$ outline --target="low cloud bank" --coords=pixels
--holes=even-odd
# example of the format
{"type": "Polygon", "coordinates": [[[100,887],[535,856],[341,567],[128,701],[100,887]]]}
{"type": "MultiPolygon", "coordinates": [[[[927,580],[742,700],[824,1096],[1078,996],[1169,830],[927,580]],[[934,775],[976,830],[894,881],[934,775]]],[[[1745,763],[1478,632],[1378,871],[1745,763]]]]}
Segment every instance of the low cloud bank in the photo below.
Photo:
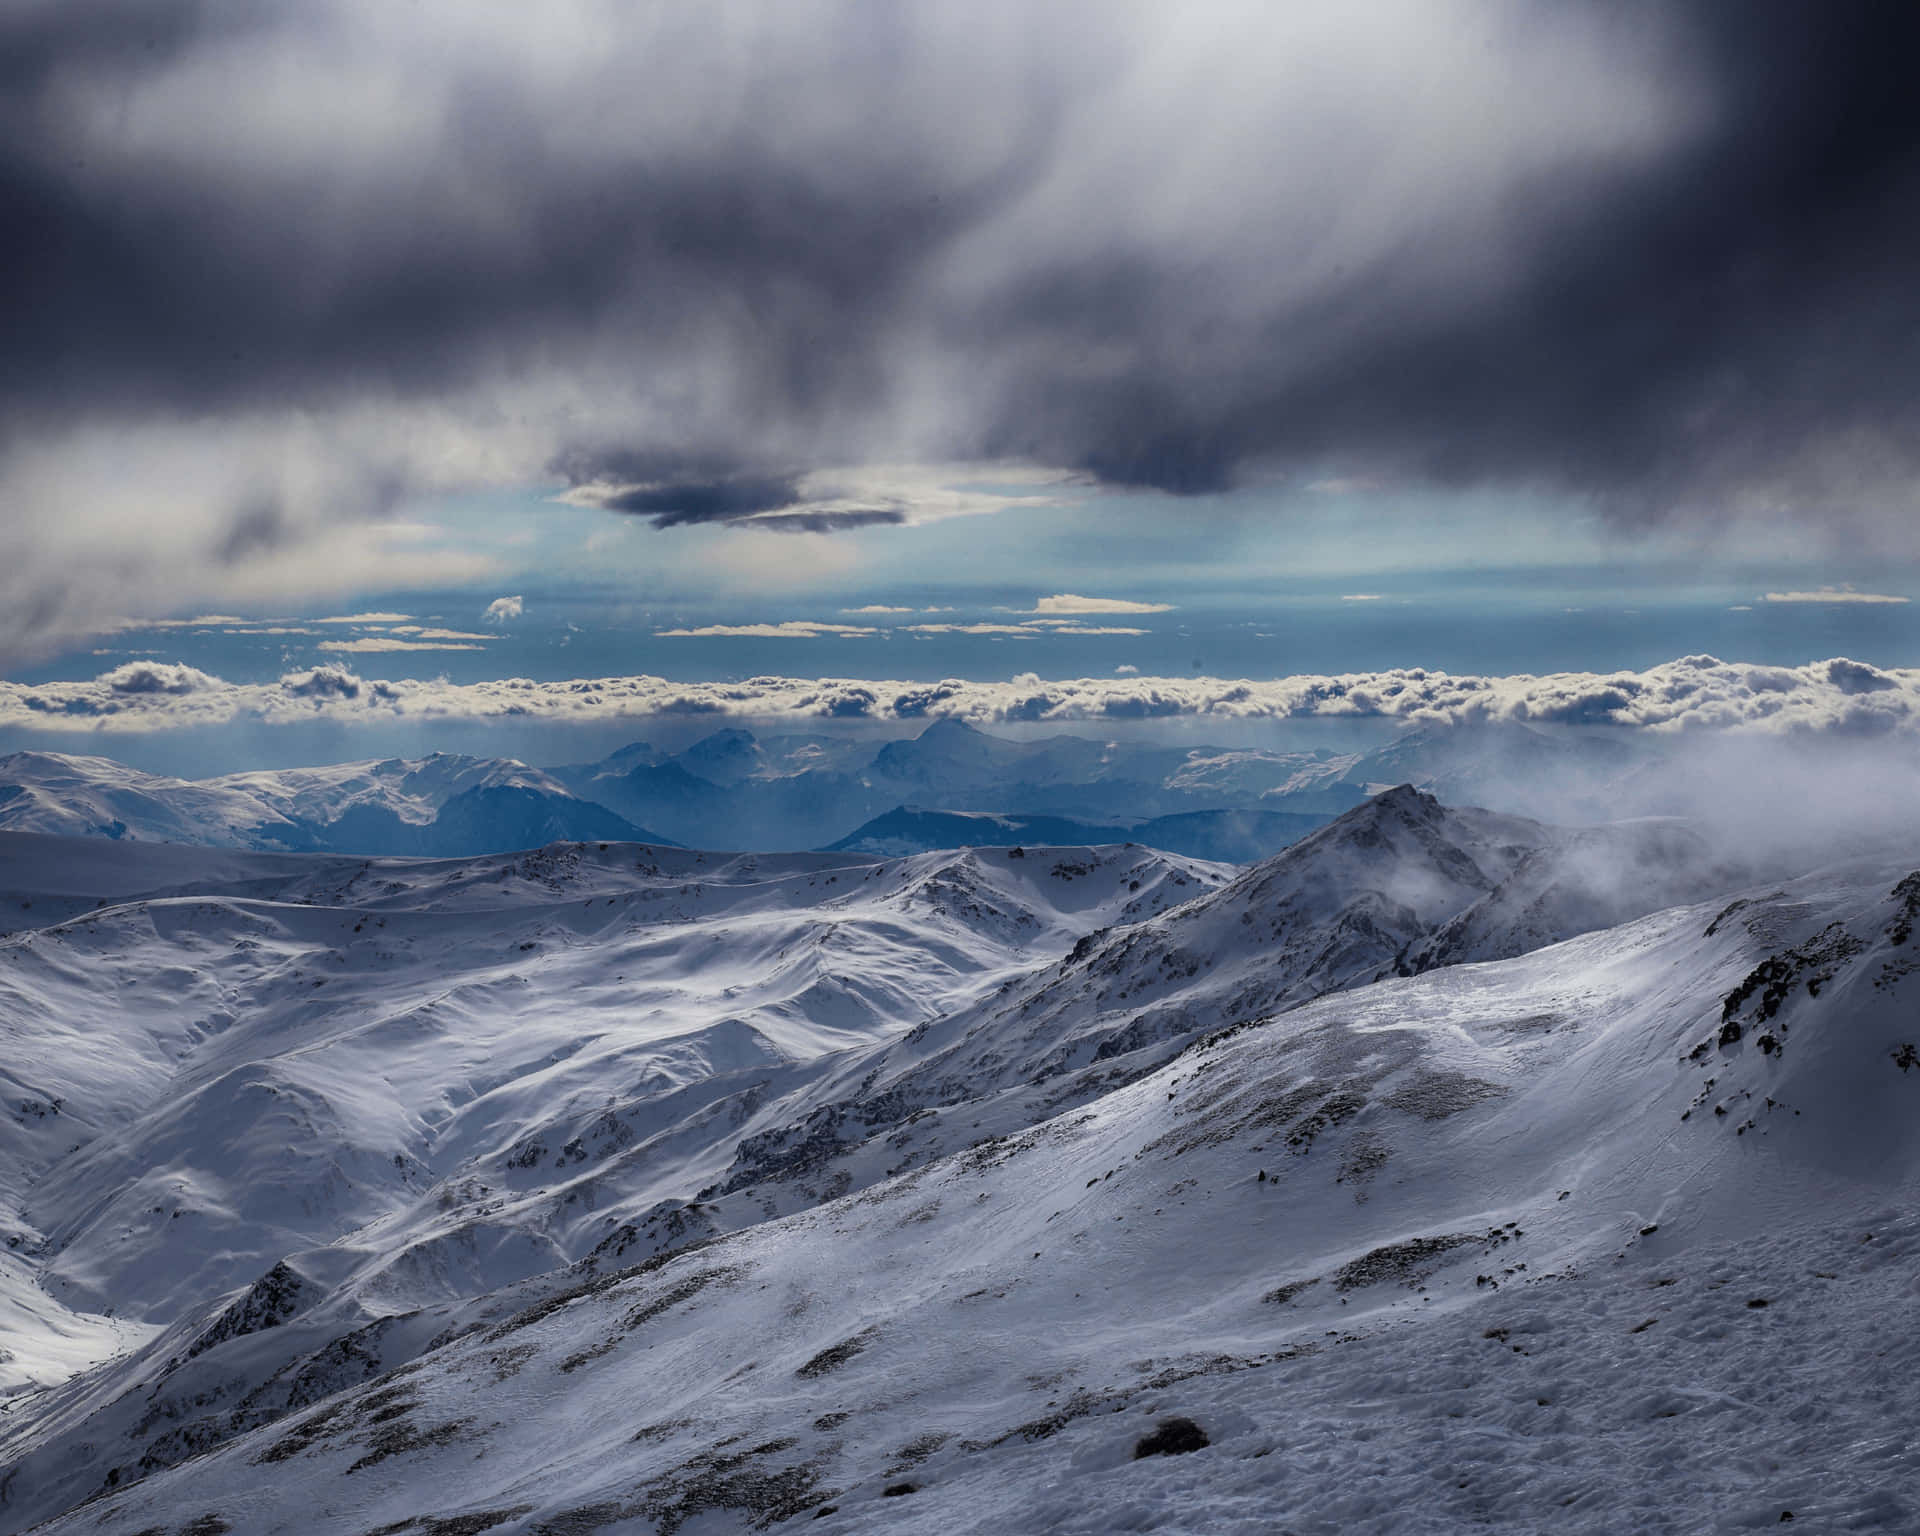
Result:
{"type": "Polygon", "coordinates": [[[130,663],[90,680],[33,684],[0,682],[0,726],[57,731],[147,732],[233,723],[484,721],[585,724],[651,716],[908,721],[953,718],[976,724],[1164,719],[1271,720],[1337,717],[1425,723],[1516,723],[1613,728],[1671,736],[1700,731],[1882,736],[1920,728],[1920,669],[1883,669],[1842,657],[1784,668],[1690,656],[1637,672],[1478,676],[1413,669],[1258,680],[1124,676],[1047,681],[1028,673],[1005,682],[758,678],[734,682],[678,682],[646,675],[542,682],[514,677],[476,682],[364,679],[341,666],[322,666],[265,683],[233,683],[189,667],[153,662],[130,663]]]}

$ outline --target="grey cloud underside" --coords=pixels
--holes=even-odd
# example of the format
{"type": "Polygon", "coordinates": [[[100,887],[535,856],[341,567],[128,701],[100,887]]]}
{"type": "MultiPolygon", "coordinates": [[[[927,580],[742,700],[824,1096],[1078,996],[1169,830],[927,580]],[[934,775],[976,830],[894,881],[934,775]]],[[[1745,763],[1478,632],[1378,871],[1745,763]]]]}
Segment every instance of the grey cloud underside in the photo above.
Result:
{"type": "Polygon", "coordinates": [[[590,498],[607,510],[645,516],[661,527],[700,521],[731,520],[790,506],[801,500],[795,477],[737,476],[703,480],[685,480],[643,484],[607,490],[590,498]]]}
{"type": "Polygon", "coordinates": [[[827,533],[865,527],[898,525],[908,520],[901,507],[824,507],[809,504],[797,474],[716,473],[710,465],[689,467],[675,464],[670,457],[624,453],[594,454],[575,451],[554,465],[574,483],[570,497],[611,511],[645,517],[658,529],[705,522],[747,523],[763,531],[827,533]]]}
{"type": "MultiPolygon", "coordinates": [[[[431,122],[387,156],[327,150],[324,114],[280,151],[196,159],[150,151],[113,114],[169,80],[192,78],[214,123],[260,47],[321,73],[378,51],[349,5],[280,13],[177,0],[141,7],[73,0],[13,9],[0,23],[1,445],[72,422],[471,397],[548,369],[629,380],[659,408],[624,442],[555,422],[549,460],[574,484],[607,480],[606,506],[666,525],[760,517],[796,505],[798,472],[860,457],[877,437],[927,459],[1019,458],[1176,493],[1215,492],[1255,473],[1339,464],[1451,484],[1522,484],[1588,493],[1630,517],[1784,501],[1811,512],[1880,507],[1920,460],[1920,296],[1920,102],[1905,69],[1920,43],[1920,12],[1896,3],[1709,0],[1596,11],[1632,57],[1678,61],[1657,87],[1697,94],[1705,119],[1651,157],[1570,157],[1518,171],[1458,219],[1491,225],[1395,230],[1307,289],[1286,276],[1339,206],[1309,206],[1228,261],[1191,265],[1168,238],[1073,240],[1080,207],[1045,200],[1105,132],[1109,77],[1143,69],[1125,30],[994,15],[980,24],[1030,32],[1018,45],[943,67],[930,11],[854,4],[820,13],[848,41],[784,66],[750,34],[692,62],[707,73],[670,87],[648,39],[609,28],[601,77],[630,72],[629,90],[705,92],[705,130],[667,142],[645,124],[563,136],[570,81],[450,52],[438,78],[415,80],[431,122]],[[1433,252],[1481,249],[1505,277],[1472,292],[1429,269],[1433,252]],[[793,143],[778,116],[801,99],[827,105],[793,143]],[[688,468],[641,480],[615,471],[677,455],[688,468]],[[938,408],[902,414],[909,384],[934,393],[938,408]]],[[[1162,230],[1195,177],[1269,213],[1290,191],[1277,166],[1310,154],[1358,192],[1410,138],[1439,131],[1410,110],[1373,159],[1333,142],[1128,146],[1108,180],[1132,201],[1120,227],[1162,230]]],[[[899,520],[878,509],[761,521],[810,531],[899,520]]],[[[1204,78],[1173,80],[1199,141],[1209,108],[1204,78]]],[[[255,505],[229,546],[242,553],[277,525],[255,505]]],[[[1486,7],[1495,31],[1566,24],[1486,7]]],[[[1222,230],[1193,227],[1193,248],[1218,252],[1222,230]]]]}
{"type": "Polygon", "coordinates": [[[829,511],[799,511],[775,513],[751,519],[751,527],[768,531],[795,533],[829,533],[869,527],[897,526],[906,522],[906,514],[898,509],[881,508],[829,511]]]}

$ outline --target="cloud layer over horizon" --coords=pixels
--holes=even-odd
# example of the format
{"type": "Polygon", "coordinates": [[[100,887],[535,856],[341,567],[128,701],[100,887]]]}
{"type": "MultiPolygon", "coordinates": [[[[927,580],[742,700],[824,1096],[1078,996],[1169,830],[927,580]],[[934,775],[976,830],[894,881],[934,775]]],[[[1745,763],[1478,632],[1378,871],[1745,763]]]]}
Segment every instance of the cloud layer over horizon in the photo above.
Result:
{"type": "Polygon", "coordinates": [[[1920,12],[1863,0],[1524,5],[1512,0],[1386,0],[1340,9],[1231,3],[879,4],[866,0],[644,10],[605,3],[234,6],[211,0],[24,0],[0,19],[0,214],[11,233],[0,269],[0,526],[13,556],[0,579],[0,657],[142,602],[265,587],[326,569],[336,583],[450,558],[339,542],[338,531],[431,495],[531,483],[664,527],[713,521],[816,534],[1019,504],[1005,489],[963,490],[914,466],[972,467],[997,488],[1081,481],[1198,495],[1243,484],[1500,486],[1706,531],[1749,516],[1830,528],[1912,557],[1920,385],[1907,352],[1920,306],[1920,98],[1907,78],[1920,12]]]}
{"type": "Polygon", "coordinates": [[[273,683],[235,684],[182,664],[135,661],[84,682],[0,683],[0,729],[109,735],[243,724],[285,725],[324,720],[345,726],[468,720],[579,725],[656,717],[807,721],[964,721],[972,724],[1333,718],[1394,720],[1412,725],[1502,723],[1623,729],[1667,735],[1725,731],[1865,737],[1920,732],[1920,669],[1881,669],[1841,657],[1785,668],[1691,656],[1638,672],[1469,677],[1422,669],[1253,680],[1121,676],[1047,681],[1029,673],[1005,682],[938,682],[760,677],[734,683],[688,683],[641,675],[548,682],[505,678],[476,683],[365,679],[343,666],[325,665],[289,673],[273,683]]]}

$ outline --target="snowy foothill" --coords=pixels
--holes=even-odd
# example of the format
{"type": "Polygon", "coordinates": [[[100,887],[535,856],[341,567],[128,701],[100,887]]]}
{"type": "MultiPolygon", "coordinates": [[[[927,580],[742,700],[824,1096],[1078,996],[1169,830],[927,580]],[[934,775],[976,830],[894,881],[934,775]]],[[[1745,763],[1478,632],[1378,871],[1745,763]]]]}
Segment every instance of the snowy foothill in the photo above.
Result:
{"type": "Polygon", "coordinates": [[[833,1531],[1676,1531],[1913,1529],[1920,1344],[1911,1336],[1920,1164],[1920,847],[1801,873],[1736,856],[1671,820],[1566,830],[1395,788],[1244,871],[1125,844],[912,854],[715,855],[612,841],[453,861],[350,858],[0,836],[0,1008],[8,1081],[0,1169],[7,1235],[0,1531],[691,1534],[784,1526],[833,1531]]]}

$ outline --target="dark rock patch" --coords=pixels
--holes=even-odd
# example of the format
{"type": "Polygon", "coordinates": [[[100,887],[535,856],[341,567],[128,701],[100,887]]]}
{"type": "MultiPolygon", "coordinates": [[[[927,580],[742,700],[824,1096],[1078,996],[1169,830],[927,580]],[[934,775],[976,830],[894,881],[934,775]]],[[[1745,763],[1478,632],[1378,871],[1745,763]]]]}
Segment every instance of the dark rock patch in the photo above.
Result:
{"type": "Polygon", "coordinates": [[[1133,1454],[1135,1460],[1156,1456],[1185,1454],[1205,1448],[1210,1444],[1210,1440],[1198,1424],[1189,1418],[1176,1416],[1161,1421],[1154,1432],[1140,1439],[1136,1445],[1133,1454]]]}

